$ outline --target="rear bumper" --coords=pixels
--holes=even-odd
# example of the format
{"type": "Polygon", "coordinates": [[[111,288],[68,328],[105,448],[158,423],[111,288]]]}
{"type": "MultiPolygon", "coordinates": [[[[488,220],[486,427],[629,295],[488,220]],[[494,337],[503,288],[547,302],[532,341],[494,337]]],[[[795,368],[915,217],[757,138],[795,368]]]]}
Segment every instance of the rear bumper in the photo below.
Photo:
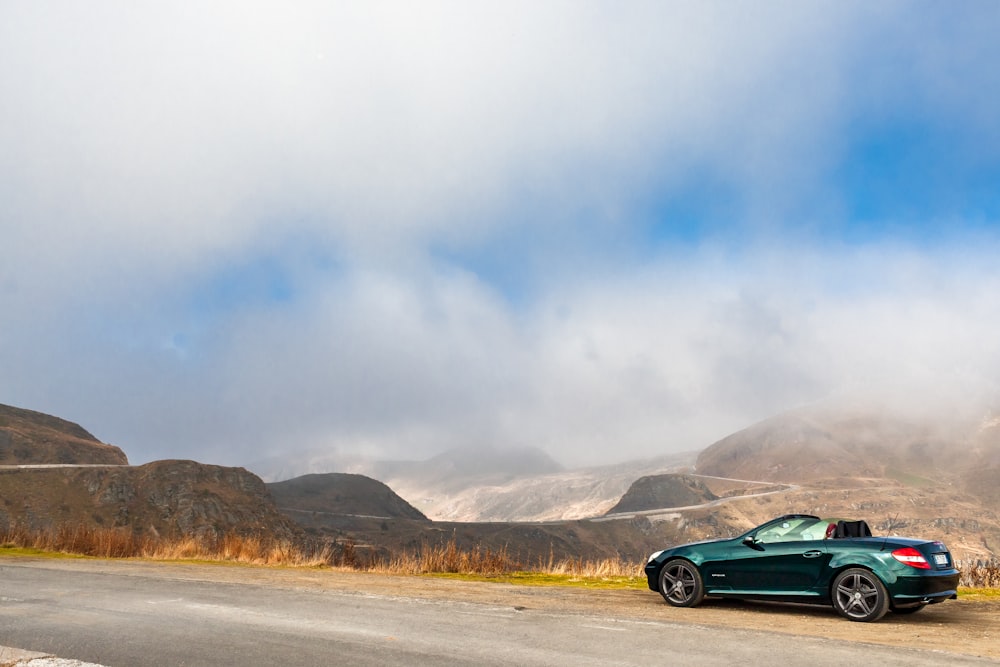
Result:
{"type": "Polygon", "coordinates": [[[894,605],[905,605],[926,602],[939,602],[956,597],[960,574],[956,569],[928,574],[923,574],[916,576],[901,576],[891,585],[890,594],[894,605]]]}

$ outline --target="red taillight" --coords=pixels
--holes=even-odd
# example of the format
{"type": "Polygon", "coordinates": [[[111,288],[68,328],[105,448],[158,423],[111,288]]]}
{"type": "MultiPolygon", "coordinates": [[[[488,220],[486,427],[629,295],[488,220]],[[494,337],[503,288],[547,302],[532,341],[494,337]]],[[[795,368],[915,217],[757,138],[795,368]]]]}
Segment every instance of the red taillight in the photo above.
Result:
{"type": "Polygon", "coordinates": [[[891,555],[898,561],[906,565],[919,569],[931,569],[930,565],[924,556],[916,549],[912,547],[904,547],[891,552],[891,555]]]}

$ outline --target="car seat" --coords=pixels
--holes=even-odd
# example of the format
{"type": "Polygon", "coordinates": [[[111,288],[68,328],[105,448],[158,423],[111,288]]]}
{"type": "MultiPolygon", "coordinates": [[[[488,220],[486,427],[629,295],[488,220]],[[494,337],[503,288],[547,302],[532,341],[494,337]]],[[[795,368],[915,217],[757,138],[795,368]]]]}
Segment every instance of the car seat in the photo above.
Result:
{"type": "Polygon", "coordinates": [[[839,520],[836,526],[834,538],[857,537],[871,537],[872,533],[866,521],[862,520],[852,521],[839,520]]]}

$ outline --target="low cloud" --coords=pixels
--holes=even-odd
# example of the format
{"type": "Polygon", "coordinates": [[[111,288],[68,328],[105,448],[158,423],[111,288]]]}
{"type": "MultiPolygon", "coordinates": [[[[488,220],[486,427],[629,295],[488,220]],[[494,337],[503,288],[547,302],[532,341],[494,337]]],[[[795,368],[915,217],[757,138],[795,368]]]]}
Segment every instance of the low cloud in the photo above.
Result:
{"type": "Polygon", "coordinates": [[[136,341],[103,330],[60,349],[66,335],[36,332],[37,353],[26,340],[7,337],[27,353],[16,374],[41,405],[70,404],[88,419],[63,411],[130,451],[134,458],[209,458],[236,464],[307,448],[395,457],[428,456],[448,447],[491,445],[540,445],[565,463],[593,463],[700,448],[747,424],[796,406],[846,397],[943,417],[986,410],[996,396],[1000,354],[995,338],[1000,302],[998,280],[954,257],[951,263],[887,249],[835,256],[788,249],[733,275],[732,267],[697,258],[681,266],[658,261],[638,271],[593,276],[540,293],[529,308],[517,308],[471,274],[445,269],[422,275],[363,272],[339,275],[303,301],[253,304],[183,338],[152,338],[175,320],[168,312],[136,341]],[[835,271],[844,277],[834,290],[827,283],[835,271]]]}

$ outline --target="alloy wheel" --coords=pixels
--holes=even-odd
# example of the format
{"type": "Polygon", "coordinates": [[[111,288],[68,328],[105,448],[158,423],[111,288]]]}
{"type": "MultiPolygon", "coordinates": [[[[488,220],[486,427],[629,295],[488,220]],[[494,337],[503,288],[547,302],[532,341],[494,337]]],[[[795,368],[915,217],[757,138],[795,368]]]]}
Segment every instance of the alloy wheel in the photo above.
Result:
{"type": "Polygon", "coordinates": [[[884,616],[888,608],[888,599],[883,585],[872,573],[862,569],[852,569],[844,572],[837,578],[834,585],[835,601],[836,610],[848,619],[862,622],[876,620],[884,616]]]}

